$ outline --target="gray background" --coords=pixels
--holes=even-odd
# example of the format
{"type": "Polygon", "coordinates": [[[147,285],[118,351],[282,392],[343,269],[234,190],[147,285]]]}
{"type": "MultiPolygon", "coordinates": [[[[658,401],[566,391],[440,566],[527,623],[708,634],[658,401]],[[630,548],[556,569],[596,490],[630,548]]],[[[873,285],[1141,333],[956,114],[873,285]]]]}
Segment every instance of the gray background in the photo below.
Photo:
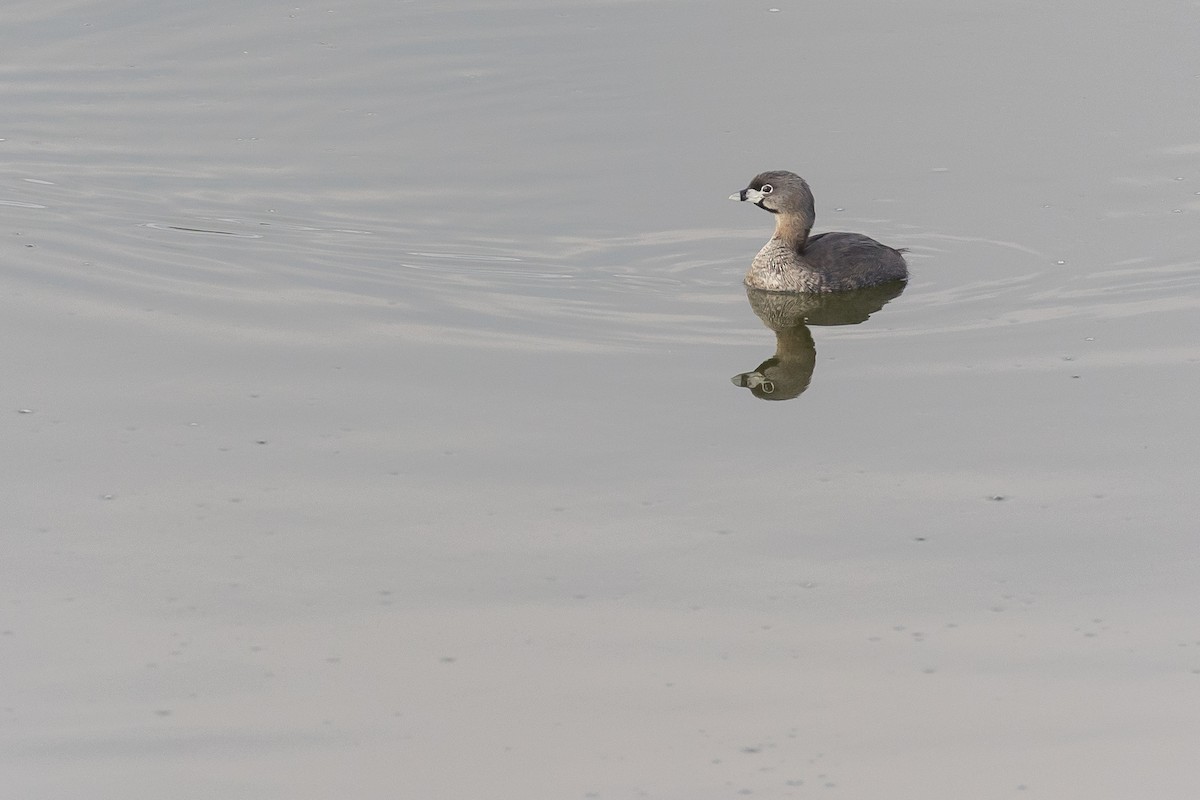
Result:
{"type": "Polygon", "coordinates": [[[1200,8],[1196,3],[718,2],[165,2],[6,2],[0,38],[0,331],[4,502],[0,508],[0,771],[7,796],[49,798],[730,798],[1179,798],[1200,796],[1200,636],[1196,507],[1200,205],[1200,8]],[[913,278],[904,294],[861,326],[812,328],[818,354],[811,389],[794,401],[766,404],[728,382],[772,354],[775,338],[752,313],[739,281],[772,220],[725,198],[765,168],[805,174],[818,198],[817,228],[861,231],[909,249],[913,278]]]}

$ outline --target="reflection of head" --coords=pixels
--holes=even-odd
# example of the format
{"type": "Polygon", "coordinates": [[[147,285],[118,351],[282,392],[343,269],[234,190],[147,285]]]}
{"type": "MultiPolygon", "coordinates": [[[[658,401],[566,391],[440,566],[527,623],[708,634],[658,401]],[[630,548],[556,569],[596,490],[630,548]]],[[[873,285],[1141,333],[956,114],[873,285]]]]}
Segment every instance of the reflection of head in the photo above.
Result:
{"type": "Polygon", "coordinates": [[[754,371],[733,376],[731,380],[735,385],[750,389],[754,396],[766,400],[786,400],[795,398],[808,388],[815,363],[815,349],[812,350],[813,357],[808,359],[786,359],[775,356],[764,361],[754,371]]]}

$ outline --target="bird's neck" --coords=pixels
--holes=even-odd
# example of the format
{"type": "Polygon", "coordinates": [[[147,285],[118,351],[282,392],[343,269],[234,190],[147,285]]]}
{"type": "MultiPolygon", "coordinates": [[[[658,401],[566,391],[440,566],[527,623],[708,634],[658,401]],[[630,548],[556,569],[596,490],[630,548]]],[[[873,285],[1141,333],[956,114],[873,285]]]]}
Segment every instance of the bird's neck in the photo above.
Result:
{"type": "Polygon", "coordinates": [[[773,238],[781,240],[798,252],[803,251],[805,245],[812,226],[812,220],[802,214],[777,214],[776,219],[776,226],[773,238]]]}

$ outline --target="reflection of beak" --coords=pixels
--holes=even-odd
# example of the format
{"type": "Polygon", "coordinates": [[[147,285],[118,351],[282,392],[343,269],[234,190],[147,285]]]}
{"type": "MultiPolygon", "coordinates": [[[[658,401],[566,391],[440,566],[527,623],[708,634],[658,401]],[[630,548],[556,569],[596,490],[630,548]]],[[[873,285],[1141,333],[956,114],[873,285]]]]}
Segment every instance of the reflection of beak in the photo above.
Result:
{"type": "Polygon", "coordinates": [[[729,200],[744,201],[749,201],[756,204],[760,202],[765,196],[761,191],[747,188],[740,191],[729,196],[729,200]]]}
{"type": "Polygon", "coordinates": [[[773,382],[765,377],[761,372],[749,372],[739,374],[732,377],[731,381],[735,386],[752,389],[761,387],[763,392],[768,394],[773,393],[775,387],[773,382]]]}

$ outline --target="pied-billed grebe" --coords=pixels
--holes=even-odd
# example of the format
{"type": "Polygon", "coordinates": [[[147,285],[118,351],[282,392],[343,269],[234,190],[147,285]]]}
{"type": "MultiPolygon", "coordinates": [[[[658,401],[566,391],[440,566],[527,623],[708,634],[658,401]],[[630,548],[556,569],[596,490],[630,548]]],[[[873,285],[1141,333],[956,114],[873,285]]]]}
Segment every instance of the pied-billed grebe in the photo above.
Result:
{"type": "Polygon", "coordinates": [[[747,286],[768,291],[813,293],[852,290],[891,281],[908,279],[908,271],[901,251],[888,247],[862,234],[839,232],[823,233],[809,237],[815,215],[813,195],[805,179],[789,171],[769,171],[756,175],[747,188],[730,196],[731,200],[749,201],[775,215],[776,225],[774,235],[755,257],[745,279],[747,286]]]}

